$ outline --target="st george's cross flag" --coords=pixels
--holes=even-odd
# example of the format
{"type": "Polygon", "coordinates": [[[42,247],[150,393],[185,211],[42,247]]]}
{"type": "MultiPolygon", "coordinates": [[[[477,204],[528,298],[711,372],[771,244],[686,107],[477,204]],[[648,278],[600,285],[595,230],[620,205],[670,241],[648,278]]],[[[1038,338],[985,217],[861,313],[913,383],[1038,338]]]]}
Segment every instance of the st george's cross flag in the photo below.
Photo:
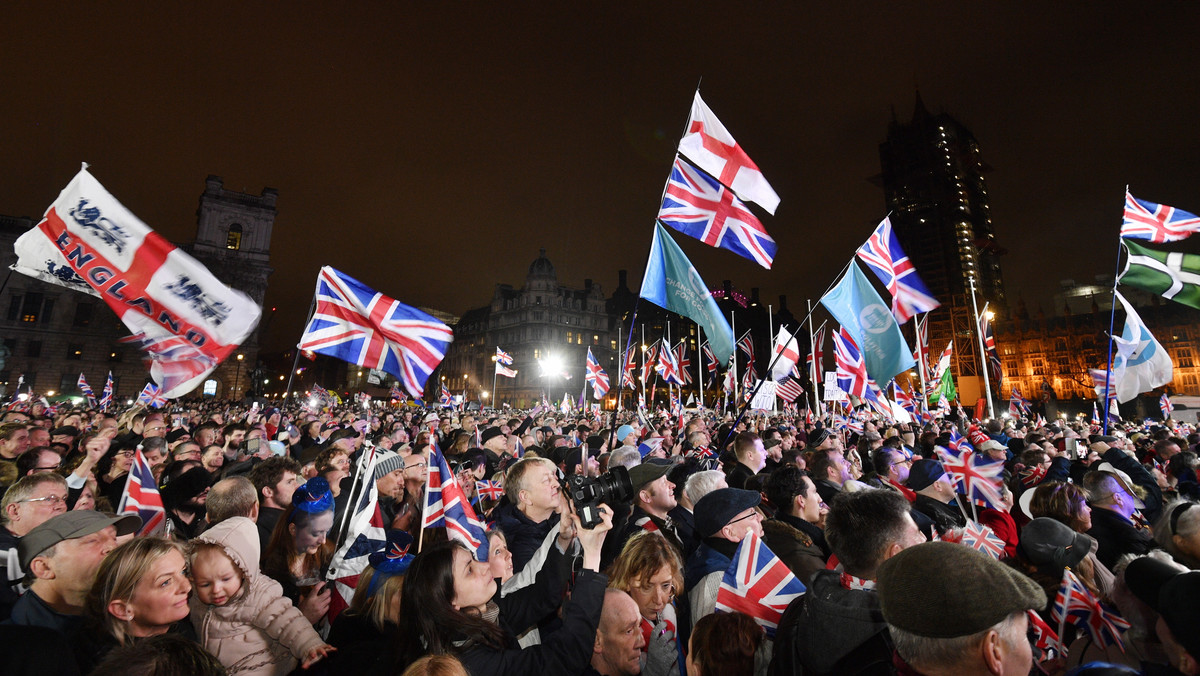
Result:
{"type": "Polygon", "coordinates": [[[723,576],[716,599],[716,610],[724,612],[740,612],[750,616],[772,637],[788,604],[806,592],[806,588],[789,569],[762,541],[755,531],[751,530],[740,542],[730,565],[723,576]]]}
{"type": "Polygon", "coordinates": [[[873,233],[857,251],[857,255],[883,283],[892,296],[892,313],[901,325],[917,314],[928,312],[940,307],[940,303],[930,292],[918,275],[908,256],[902,250],[888,218],[884,218],[873,233]]]}
{"type": "Polygon", "coordinates": [[[725,249],[757,263],[767,269],[771,268],[777,246],[762,224],[736,195],[716,180],[677,156],[671,172],[658,216],[659,220],[675,230],[695,238],[713,247],[725,249]]]}
{"type": "Polygon", "coordinates": [[[774,380],[780,381],[788,376],[799,361],[800,357],[797,339],[785,327],[781,325],[773,347],[773,355],[772,376],[774,380]]]}
{"type": "Polygon", "coordinates": [[[606,395],[610,388],[610,382],[608,376],[594,356],[589,346],[587,354],[585,382],[592,384],[594,398],[598,400],[602,399],[606,395]]]}
{"type": "Polygon", "coordinates": [[[433,316],[388,297],[329,266],[325,266],[319,271],[315,295],[316,309],[297,347],[324,354],[364,367],[382,370],[396,377],[414,398],[422,397],[427,379],[443,359],[453,336],[451,329],[433,316]]]}
{"type": "Polygon", "coordinates": [[[249,296],[228,286],[193,257],[173,245],[130,212],[89,173],[85,166],[64,188],[37,226],[19,237],[13,246],[18,258],[12,269],[40,280],[102,298],[146,350],[152,379],[163,387],[163,395],[173,399],[191,391],[252,333],[260,318],[261,309],[249,296]],[[165,342],[173,343],[170,351],[154,349],[165,342]]]}
{"type": "Polygon", "coordinates": [[[743,200],[756,203],[773,215],[781,200],[758,168],[705,103],[697,90],[692,104],[686,132],[679,145],[679,152],[709,174],[734,191],[743,200]]]}
{"type": "Polygon", "coordinates": [[[1172,207],[1135,198],[1126,190],[1125,203],[1120,237],[1147,240],[1152,243],[1163,243],[1180,241],[1200,231],[1200,216],[1172,207]]]}
{"type": "Polygon", "coordinates": [[[116,510],[118,514],[137,514],[143,521],[137,535],[159,535],[164,532],[166,523],[165,510],[155,477],[151,468],[140,448],[135,451],[134,461],[129,470],[123,492],[116,510]]]}

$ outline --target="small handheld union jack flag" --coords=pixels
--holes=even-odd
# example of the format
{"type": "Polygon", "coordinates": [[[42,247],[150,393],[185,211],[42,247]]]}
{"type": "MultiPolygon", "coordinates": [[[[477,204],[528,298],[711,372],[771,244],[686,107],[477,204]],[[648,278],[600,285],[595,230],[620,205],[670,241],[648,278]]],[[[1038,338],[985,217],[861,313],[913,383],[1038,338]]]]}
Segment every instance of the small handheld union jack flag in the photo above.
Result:
{"type": "Polygon", "coordinates": [[[1060,622],[1060,626],[1070,623],[1078,627],[1088,634],[1096,645],[1103,649],[1115,643],[1124,653],[1123,641],[1120,636],[1132,626],[1120,616],[1107,610],[1078,579],[1068,567],[1064,572],[1063,580],[1054,601],[1051,611],[1052,618],[1060,622]]]}
{"type": "Polygon", "coordinates": [[[961,543],[990,555],[997,559],[1002,557],[1006,543],[1002,539],[995,535],[992,529],[973,520],[968,520],[967,526],[963,530],[961,543]]]}
{"type": "Polygon", "coordinates": [[[994,461],[971,450],[960,452],[938,446],[936,452],[943,464],[945,470],[954,477],[957,491],[974,500],[984,500],[990,508],[1000,509],[1003,503],[999,486],[1002,480],[1004,465],[1003,461],[994,461]]]}
{"type": "Polygon", "coordinates": [[[1123,222],[1119,237],[1148,240],[1153,243],[1162,243],[1180,241],[1200,230],[1200,218],[1193,214],[1176,208],[1134,198],[1130,193],[1126,191],[1123,222]]]}
{"type": "Polygon", "coordinates": [[[167,399],[163,393],[163,389],[151,383],[147,383],[143,389],[139,394],[136,402],[138,405],[149,406],[155,408],[159,408],[167,404],[167,399]]]}
{"type": "Polygon", "coordinates": [[[716,610],[726,612],[741,612],[750,616],[773,637],[783,613],[789,603],[806,592],[806,588],[789,569],[761,540],[755,531],[751,530],[739,545],[731,563],[722,580],[716,600],[716,610]]]}
{"type": "Polygon", "coordinates": [[[136,514],[143,520],[138,535],[159,535],[164,529],[166,520],[164,507],[152,469],[140,449],[135,451],[135,458],[127,476],[126,483],[117,510],[117,514],[136,514]]]}
{"type": "Polygon", "coordinates": [[[1033,646],[1039,651],[1039,655],[1035,655],[1035,663],[1049,661],[1059,654],[1064,654],[1059,637],[1041,617],[1038,613],[1031,610],[1027,610],[1029,622],[1029,634],[1033,640],[1033,646]]]}
{"type": "Polygon", "coordinates": [[[477,561],[488,561],[488,544],[483,524],[479,521],[462,488],[449,468],[436,444],[434,444],[429,461],[426,494],[423,511],[422,528],[445,527],[448,537],[461,541],[476,553],[477,561]]]}
{"type": "Polygon", "coordinates": [[[494,501],[499,501],[504,493],[502,485],[498,482],[488,480],[476,481],[476,490],[479,496],[494,501]]]}
{"type": "Polygon", "coordinates": [[[102,409],[106,409],[111,404],[114,392],[113,377],[110,370],[108,374],[105,386],[104,386],[99,404],[102,409]]]}
{"type": "Polygon", "coordinates": [[[1173,411],[1173,405],[1169,397],[1166,393],[1163,393],[1160,398],[1159,403],[1160,409],[1163,415],[1164,420],[1169,419],[1173,411]]]}
{"type": "Polygon", "coordinates": [[[82,372],[81,372],[77,383],[78,387],[87,400],[90,408],[94,408],[97,403],[94,392],[87,382],[82,372]]]}

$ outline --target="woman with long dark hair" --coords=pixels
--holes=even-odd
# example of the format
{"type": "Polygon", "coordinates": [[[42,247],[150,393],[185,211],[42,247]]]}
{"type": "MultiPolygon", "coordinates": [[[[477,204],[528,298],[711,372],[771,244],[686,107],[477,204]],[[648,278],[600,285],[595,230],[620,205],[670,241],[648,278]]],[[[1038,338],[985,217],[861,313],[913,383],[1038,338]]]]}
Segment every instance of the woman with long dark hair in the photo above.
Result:
{"type": "Polygon", "coordinates": [[[612,528],[610,509],[601,507],[603,521],[592,529],[580,529],[576,515],[558,531],[557,543],[564,552],[577,536],[582,548],[582,568],[576,575],[570,601],[564,609],[561,628],[544,639],[543,644],[520,649],[515,637],[560,604],[570,558],[563,556],[561,563],[547,559],[536,583],[502,596],[487,563],[476,561],[471,550],[454,541],[429,546],[416,556],[407,572],[402,595],[398,632],[400,669],[426,654],[452,654],[459,659],[473,676],[581,673],[590,662],[608,578],[599,573],[601,550],[606,532],[612,528]],[[558,579],[544,578],[542,574],[558,574],[558,579]]]}
{"type": "Polygon", "coordinates": [[[322,578],[333,556],[335,543],[327,538],[334,521],[334,500],[328,484],[323,478],[315,477],[296,489],[291,504],[279,518],[263,557],[261,567],[263,573],[281,584],[285,596],[292,600],[311,623],[317,624],[328,611],[331,590],[326,588],[322,578]]]}

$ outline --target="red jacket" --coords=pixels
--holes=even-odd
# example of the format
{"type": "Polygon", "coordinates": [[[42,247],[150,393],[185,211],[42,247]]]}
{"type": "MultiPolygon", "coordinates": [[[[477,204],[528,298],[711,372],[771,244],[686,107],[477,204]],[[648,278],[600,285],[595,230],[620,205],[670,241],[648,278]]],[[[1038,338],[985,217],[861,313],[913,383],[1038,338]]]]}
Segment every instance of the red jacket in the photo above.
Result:
{"type": "Polygon", "coordinates": [[[988,508],[979,513],[979,522],[991,528],[996,536],[1004,540],[1005,544],[1004,552],[1006,557],[1015,557],[1019,538],[1018,530],[1012,515],[1008,512],[988,508]]]}

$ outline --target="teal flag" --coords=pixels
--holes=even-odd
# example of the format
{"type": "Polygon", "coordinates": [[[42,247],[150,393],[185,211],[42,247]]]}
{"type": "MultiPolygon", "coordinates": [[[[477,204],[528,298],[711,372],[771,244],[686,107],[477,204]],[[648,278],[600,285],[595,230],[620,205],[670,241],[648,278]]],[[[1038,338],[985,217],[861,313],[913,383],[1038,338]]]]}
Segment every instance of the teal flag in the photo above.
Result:
{"type": "Polygon", "coordinates": [[[639,297],[648,300],[663,308],[689,318],[701,326],[719,363],[726,363],[733,352],[733,332],[701,277],[680,248],[661,225],[657,224],[639,297]]]}
{"type": "Polygon", "coordinates": [[[849,270],[832,290],[820,301],[857,343],[861,350],[868,375],[878,383],[886,383],[898,374],[915,366],[912,355],[891,312],[856,263],[852,261],[849,270]]]}

